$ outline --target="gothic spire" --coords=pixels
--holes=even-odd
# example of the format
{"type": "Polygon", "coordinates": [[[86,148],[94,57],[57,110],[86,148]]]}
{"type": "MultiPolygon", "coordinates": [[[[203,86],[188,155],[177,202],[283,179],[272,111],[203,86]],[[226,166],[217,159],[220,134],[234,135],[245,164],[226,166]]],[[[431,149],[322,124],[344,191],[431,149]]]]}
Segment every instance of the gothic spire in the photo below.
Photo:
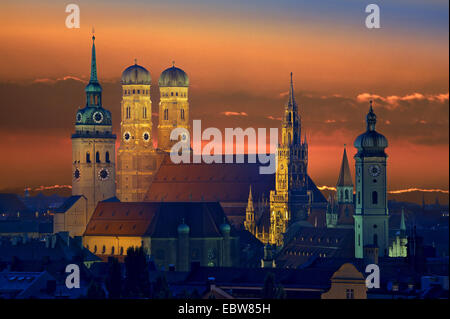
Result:
{"type": "Polygon", "coordinates": [[[294,95],[293,80],[293,74],[291,71],[290,76],[290,83],[289,94],[288,107],[294,109],[295,111],[297,107],[296,104],[294,95]]]}

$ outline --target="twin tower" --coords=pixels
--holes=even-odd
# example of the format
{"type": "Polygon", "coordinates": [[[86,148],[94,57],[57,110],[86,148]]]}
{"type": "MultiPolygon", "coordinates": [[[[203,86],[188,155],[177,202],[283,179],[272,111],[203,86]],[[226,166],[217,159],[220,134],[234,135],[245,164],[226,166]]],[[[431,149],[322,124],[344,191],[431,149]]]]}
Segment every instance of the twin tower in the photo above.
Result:
{"type": "Polygon", "coordinates": [[[121,201],[143,201],[151,182],[153,175],[158,168],[162,153],[169,151],[174,142],[170,140],[170,134],[173,129],[178,127],[190,130],[188,97],[189,79],[186,73],[173,65],[169,68],[162,72],[158,82],[160,91],[160,97],[158,117],[158,134],[157,149],[153,146],[152,130],[151,77],[149,71],[136,63],[123,71],[121,79],[122,89],[121,116],[121,139],[117,159],[117,195],[121,201]]]}
{"type": "Polygon", "coordinates": [[[189,108],[188,97],[189,79],[186,73],[173,65],[169,68],[162,72],[158,82],[160,91],[160,97],[158,117],[158,142],[154,143],[152,135],[152,119],[151,78],[149,71],[136,63],[124,70],[121,77],[122,91],[121,114],[121,132],[116,171],[115,154],[116,135],[112,134],[112,120],[110,111],[104,108],[102,102],[102,88],[98,80],[95,45],[95,37],[93,36],[90,79],[85,89],[86,97],[86,106],[77,110],[75,122],[75,132],[72,136],[72,195],[85,197],[87,204],[85,217],[79,219],[80,227],[86,224],[93,212],[98,202],[116,196],[122,201],[132,202],[143,201],[152,179],[165,153],[169,151],[175,141],[170,141],[170,133],[174,128],[179,127],[189,130],[189,108]]]}

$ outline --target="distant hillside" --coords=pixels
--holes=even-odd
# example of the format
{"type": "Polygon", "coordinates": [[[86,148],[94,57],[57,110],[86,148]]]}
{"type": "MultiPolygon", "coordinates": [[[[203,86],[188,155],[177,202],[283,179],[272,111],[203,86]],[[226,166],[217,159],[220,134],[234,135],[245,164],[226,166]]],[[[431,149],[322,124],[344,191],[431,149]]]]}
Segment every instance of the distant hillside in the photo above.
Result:
{"type": "MultiPolygon", "coordinates": [[[[424,198],[426,204],[434,204],[438,198],[440,205],[449,205],[449,194],[444,192],[436,191],[425,191],[415,190],[413,191],[405,191],[393,193],[388,193],[388,200],[394,200],[400,202],[406,202],[415,203],[421,205],[424,198]]],[[[40,193],[49,196],[55,194],[63,197],[67,197],[71,195],[71,188],[64,186],[53,186],[49,187],[40,187],[32,188],[29,192],[30,196],[35,196],[40,193]]],[[[24,189],[18,188],[13,189],[4,189],[0,190],[0,193],[14,193],[23,196],[24,194],[24,189]]],[[[334,190],[325,189],[321,191],[327,199],[330,194],[335,194],[334,190]]]]}
{"type": "MultiPolygon", "coordinates": [[[[449,194],[444,192],[436,191],[422,191],[416,190],[414,191],[408,191],[392,193],[388,193],[388,200],[394,200],[400,202],[406,202],[415,203],[421,205],[424,198],[426,204],[434,204],[437,198],[441,205],[449,205],[449,194]]],[[[336,192],[333,190],[326,189],[321,191],[327,199],[330,194],[334,195],[336,192]]]]}

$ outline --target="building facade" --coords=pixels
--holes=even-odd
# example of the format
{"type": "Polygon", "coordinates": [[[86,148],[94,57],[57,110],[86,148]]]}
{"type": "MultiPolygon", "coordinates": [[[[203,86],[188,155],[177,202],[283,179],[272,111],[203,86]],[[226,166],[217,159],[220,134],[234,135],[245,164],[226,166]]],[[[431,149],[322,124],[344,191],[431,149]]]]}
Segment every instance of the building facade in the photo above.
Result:
{"type": "Polygon", "coordinates": [[[182,69],[178,68],[173,65],[173,66],[162,72],[158,81],[160,93],[158,128],[158,149],[163,151],[170,152],[171,148],[176,142],[176,140],[171,140],[170,135],[173,129],[178,128],[183,128],[190,132],[189,115],[189,104],[188,99],[189,83],[189,79],[187,75],[182,69]]]}
{"type": "Polygon", "coordinates": [[[153,145],[152,128],[152,106],[150,90],[151,88],[151,80],[150,73],[143,67],[136,63],[124,70],[121,77],[122,91],[121,114],[121,136],[117,159],[117,195],[120,200],[133,202],[142,201],[151,183],[152,178],[158,166],[158,157],[153,145]]]}

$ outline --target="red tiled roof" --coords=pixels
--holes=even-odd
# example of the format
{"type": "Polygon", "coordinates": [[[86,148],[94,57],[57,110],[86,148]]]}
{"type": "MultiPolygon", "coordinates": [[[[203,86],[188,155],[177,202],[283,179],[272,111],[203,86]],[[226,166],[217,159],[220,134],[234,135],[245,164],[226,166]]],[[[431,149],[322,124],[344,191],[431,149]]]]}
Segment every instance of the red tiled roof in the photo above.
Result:
{"type": "Polygon", "coordinates": [[[84,236],[148,236],[154,238],[174,238],[178,236],[177,230],[179,225],[184,221],[190,228],[189,236],[194,238],[207,237],[221,237],[220,225],[227,219],[220,204],[216,202],[174,202],[170,203],[166,202],[99,202],[88,224],[84,236]]]}

